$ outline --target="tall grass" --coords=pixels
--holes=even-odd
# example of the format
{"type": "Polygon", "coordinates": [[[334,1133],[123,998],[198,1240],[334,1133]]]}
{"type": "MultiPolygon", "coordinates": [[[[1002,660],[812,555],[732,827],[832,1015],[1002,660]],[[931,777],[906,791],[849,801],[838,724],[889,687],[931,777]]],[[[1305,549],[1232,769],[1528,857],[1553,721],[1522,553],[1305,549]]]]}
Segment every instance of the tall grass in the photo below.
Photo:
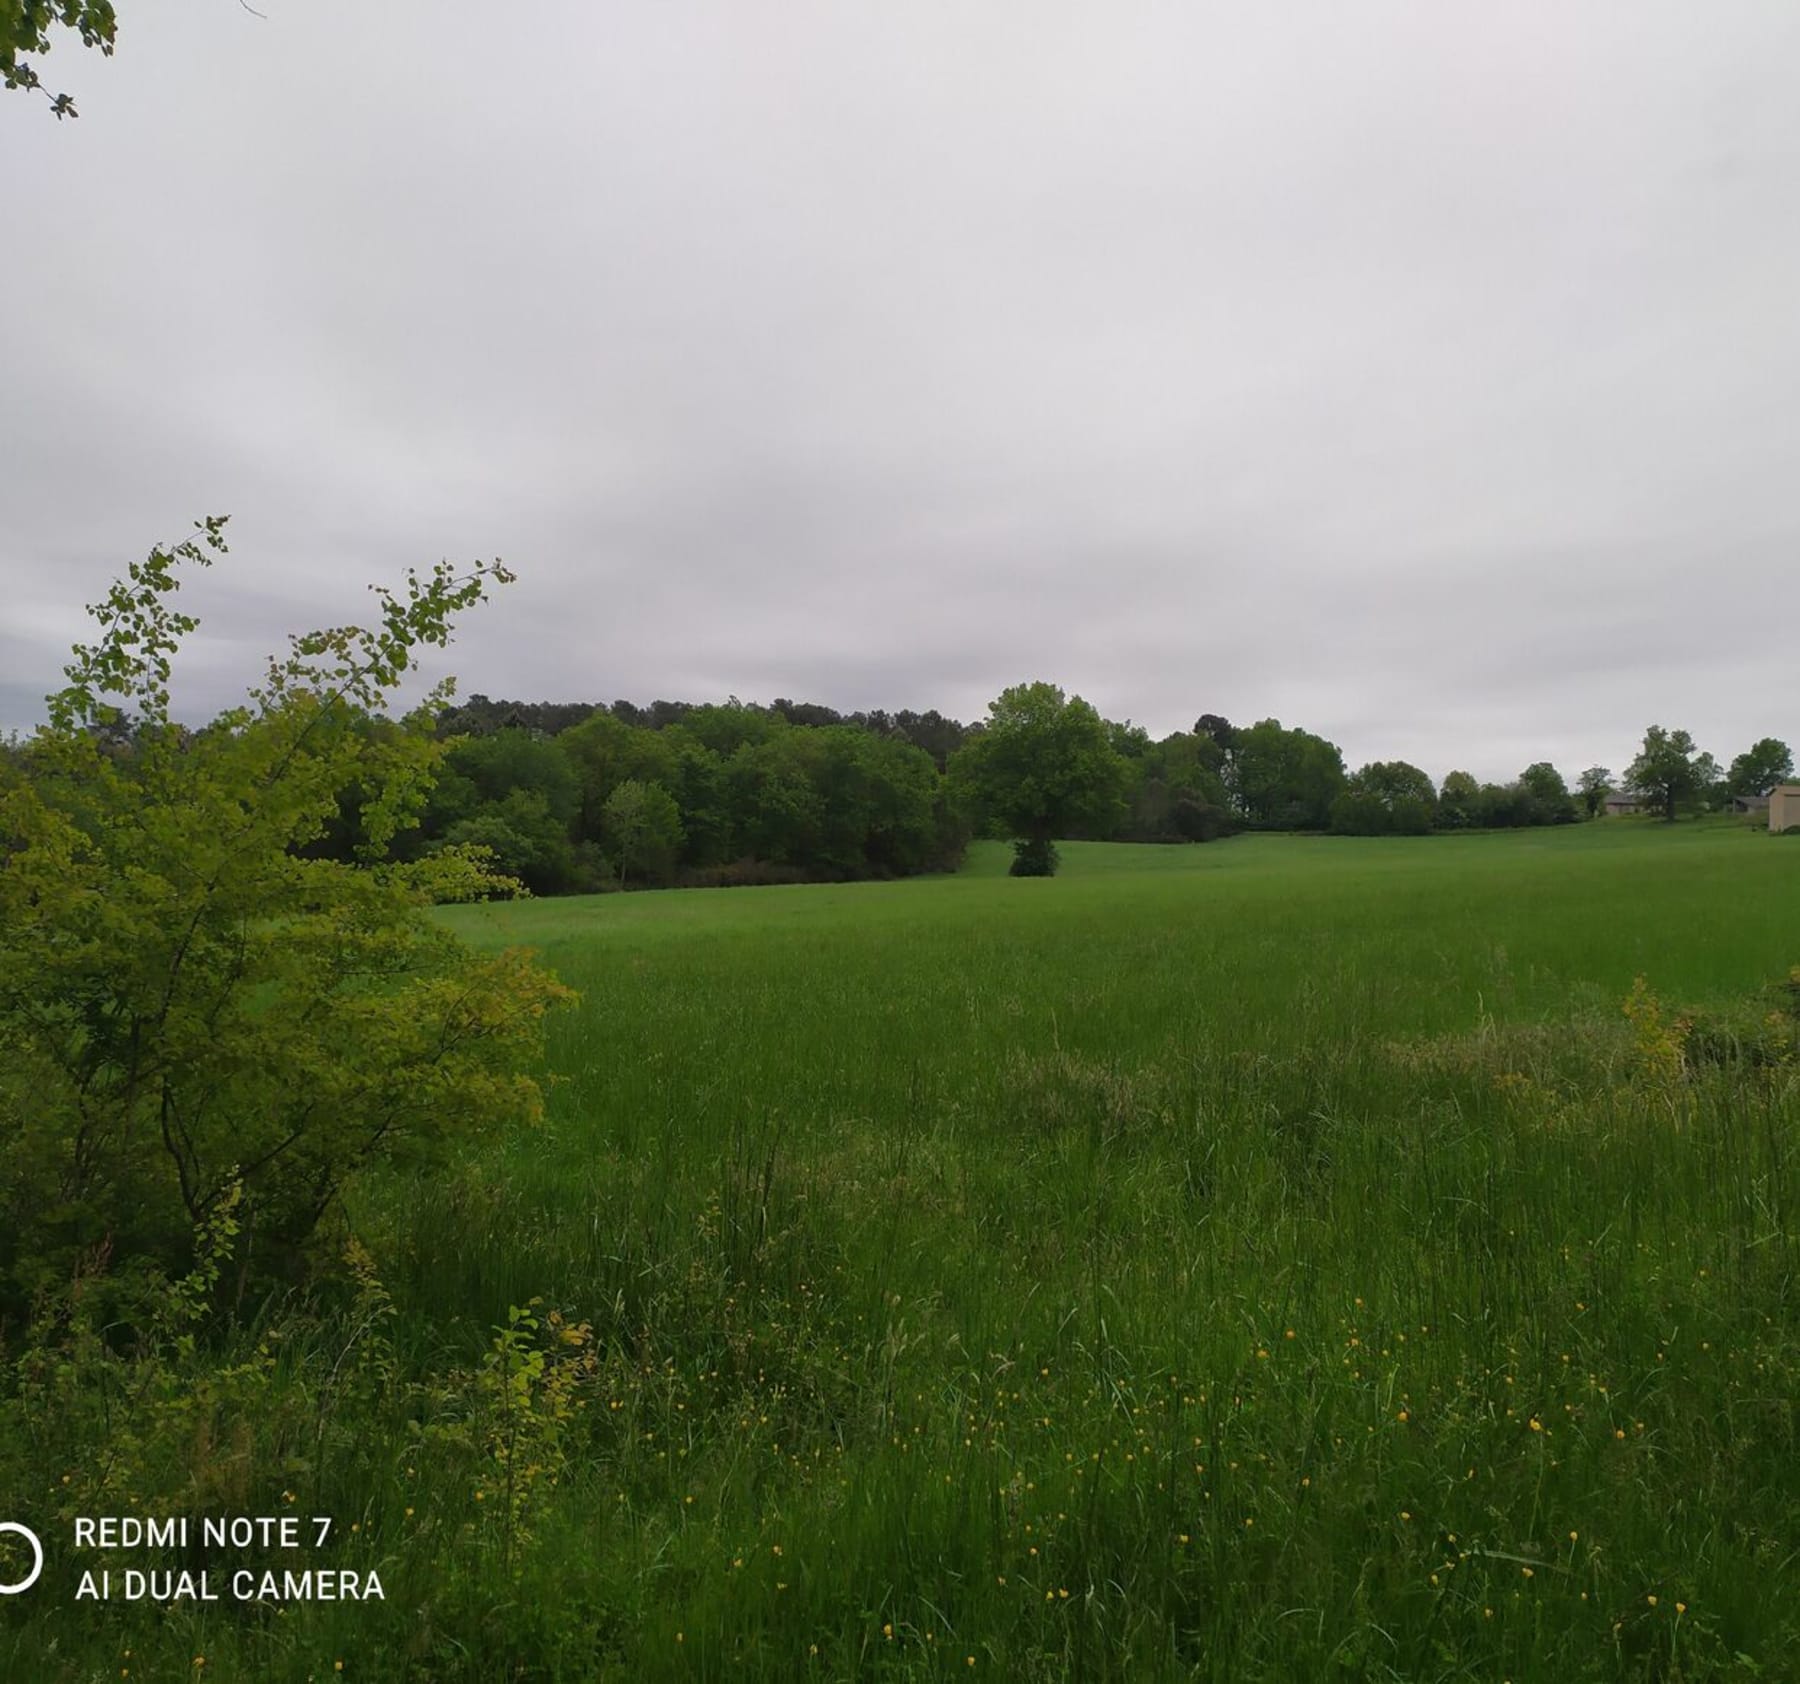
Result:
{"type": "Polygon", "coordinates": [[[250,1490],[353,1525],[333,1563],[381,1563],[389,1600],[247,1618],[238,1609],[0,1606],[7,1677],[115,1677],[129,1645],[159,1676],[326,1677],[420,1678],[1609,1679],[1783,1677],[1799,1652],[1794,1178],[1800,1075],[1793,1063],[1681,1062],[1682,1011],[1763,1012],[1759,991],[1800,961],[1800,848],[1734,828],[1607,824],[1559,834],[1366,842],[1251,837],[1197,850],[1068,845],[1056,880],[1007,880],[998,847],[951,880],[523,903],[447,914],[475,942],[535,944],[584,1000],[553,1032],[550,1117],[534,1134],[492,1142],[447,1177],[367,1188],[353,1218],[379,1281],[285,1335],[269,1390],[355,1424],[331,1435],[260,1423],[250,1490]],[[528,1384],[510,1442],[492,1428],[511,1349],[493,1331],[534,1298],[568,1319],[531,1346],[569,1356],[566,1422],[528,1384]],[[352,1411],[320,1378],[377,1290],[382,1356],[352,1411]]]}

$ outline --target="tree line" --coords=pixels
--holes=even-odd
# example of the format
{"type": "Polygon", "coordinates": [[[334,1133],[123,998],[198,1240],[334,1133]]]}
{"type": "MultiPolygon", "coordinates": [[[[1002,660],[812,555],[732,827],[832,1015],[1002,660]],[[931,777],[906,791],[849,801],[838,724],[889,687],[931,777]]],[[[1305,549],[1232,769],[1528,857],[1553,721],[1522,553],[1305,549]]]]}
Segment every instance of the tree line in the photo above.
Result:
{"type": "MultiPolygon", "coordinates": [[[[1025,875],[1054,871],[1058,839],[1202,844],[1243,829],[1394,835],[1567,824],[1600,816],[1609,796],[1622,792],[1664,818],[1718,806],[1794,775],[1787,744],[1765,737],[1723,769],[1683,731],[1652,726],[1623,776],[1591,766],[1571,786],[1551,763],[1538,761],[1504,784],[1452,770],[1440,783],[1407,761],[1376,761],[1350,771],[1336,743],[1271,718],[1240,727],[1219,713],[1201,713],[1190,729],[1158,738],[1128,721],[1116,722],[1050,683],[1027,683],[1003,691],[981,721],[966,724],[933,710],[841,712],[817,703],[563,703],[496,701],[482,695],[438,707],[426,723],[441,747],[434,783],[406,824],[371,826],[367,791],[351,783],[304,854],[320,860],[413,863],[447,850],[483,849],[497,871],[541,895],[629,888],[888,878],[955,868],[972,836],[1003,837],[1021,845],[1014,869],[1025,875]]],[[[402,723],[365,712],[343,724],[374,744],[403,735],[402,723]]],[[[130,767],[134,740],[128,720],[111,725],[111,764],[130,767]]],[[[228,716],[186,736],[195,746],[234,727],[228,716]]],[[[22,768],[32,760],[28,742],[7,751],[22,768]]]]}
{"type": "MultiPolygon", "coordinates": [[[[419,823],[397,846],[421,852],[443,845],[486,847],[502,870],[539,894],[618,887],[898,877],[955,866],[968,839],[968,827],[950,799],[937,760],[902,730],[844,723],[795,724],[780,710],[730,703],[661,708],[637,717],[618,709],[596,709],[554,733],[511,722],[469,732],[469,713],[441,718],[439,729],[454,732],[419,823]]],[[[329,845],[354,847],[353,818],[347,813],[345,831],[329,845]]],[[[469,706],[478,720],[492,708],[477,697],[469,706]]]]}
{"type": "MultiPolygon", "coordinates": [[[[435,727],[447,746],[437,783],[417,826],[392,845],[404,859],[444,846],[478,845],[534,892],[901,876],[954,867],[972,835],[1005,837],[1022,845],[1015,869],[1028,874],[1055,869],[1054,841],[1073,838],[1161,843],[1208,842],[1245,828],[1377,835],[1567,824],[1600,816],[1609,795],[1625,791],[1665,817],[1724,803],[1793,775],[1787,745],[1765,737],[1723,771],[1682,731],[1652,726],[1624,776],[1591,766],[1570,786],[1553,764],[1538,761],[1504,784],[1453,771],[1440,784],[1406,761],[1376,761],[1350,772],[1336,743],[1270,718],[1240,727],[1218,713],[1201,714],[1190,729],[1158,738],[1044,682],[1010,687],[972,724],[933,711],[840,711],[781,697],[771,704],[613,701],[610,705],[504,702],[477,695],[438,714],[435,727]]],[[[353,803],[346,803],[340,825],[320,846],[350,858],[358,847],[353,803]]]]}

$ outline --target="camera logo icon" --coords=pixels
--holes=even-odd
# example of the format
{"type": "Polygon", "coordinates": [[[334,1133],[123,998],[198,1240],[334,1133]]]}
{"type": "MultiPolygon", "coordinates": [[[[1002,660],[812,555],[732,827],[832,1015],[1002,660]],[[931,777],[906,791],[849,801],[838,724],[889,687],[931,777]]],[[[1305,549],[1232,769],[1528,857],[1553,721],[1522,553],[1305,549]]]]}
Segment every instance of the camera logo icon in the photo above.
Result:
{"type": "Polygon", "coordinates": [[[28,1590],[37,1580],[43,1570],[44,1558],[42,1545],[35,1533],[20,1523],[9,1521],[0,1521],[0,1535],[15,1534],[24,1539],[31,1549],[34,1559],[32,1567],[23,1579],[15,1582],[0,1582],[0,1596],[15,1595],[28,1590]]]}

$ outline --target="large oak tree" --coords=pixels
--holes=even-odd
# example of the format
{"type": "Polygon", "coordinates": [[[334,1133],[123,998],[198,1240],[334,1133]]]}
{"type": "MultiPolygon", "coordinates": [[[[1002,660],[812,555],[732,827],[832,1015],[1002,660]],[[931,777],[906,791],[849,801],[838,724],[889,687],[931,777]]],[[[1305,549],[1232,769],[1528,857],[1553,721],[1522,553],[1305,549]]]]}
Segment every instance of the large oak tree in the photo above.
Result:
{"type": "Polygon", "coordinates": [[[1680,808],[1698,804],[1719,774],[1713,755],[1700,751],[1688,731],[1651,725],[1646,732],[1642,748],[1625,773],[1626,787],[1660,811],[1665,819],[1673,822],[1680,808]]]}

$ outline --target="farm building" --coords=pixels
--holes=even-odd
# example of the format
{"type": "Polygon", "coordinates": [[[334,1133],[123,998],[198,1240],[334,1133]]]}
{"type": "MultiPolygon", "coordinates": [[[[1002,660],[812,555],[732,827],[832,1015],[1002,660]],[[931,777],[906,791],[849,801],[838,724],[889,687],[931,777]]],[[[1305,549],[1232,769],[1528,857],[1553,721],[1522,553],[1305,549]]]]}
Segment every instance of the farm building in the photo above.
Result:
{"type": "Polygon", "coordinates": [[[1641,802],[1636,796],[1626,792],[1617,791],[1607,794],[1604,800],[1604,812],[1608,815],[1625,815],[1638,813],[1641,809],[1641,802]]]}
{"type": "Polygon", "coordinates": [[[1731,808],[1734,814],[1744,815],[1766,813],[1770,806],[1770,795],[1766,792],[1759,794],[1748,794],[1733,796],[1731,808]]]}
{"type": "Polygon", "coordinates": [[[1788,783],[1775,786],[1768,794],[1769,827],[1771,832],[1778,833],[1791,829],[1800,829],[1800,783],[1788,783]]]}

